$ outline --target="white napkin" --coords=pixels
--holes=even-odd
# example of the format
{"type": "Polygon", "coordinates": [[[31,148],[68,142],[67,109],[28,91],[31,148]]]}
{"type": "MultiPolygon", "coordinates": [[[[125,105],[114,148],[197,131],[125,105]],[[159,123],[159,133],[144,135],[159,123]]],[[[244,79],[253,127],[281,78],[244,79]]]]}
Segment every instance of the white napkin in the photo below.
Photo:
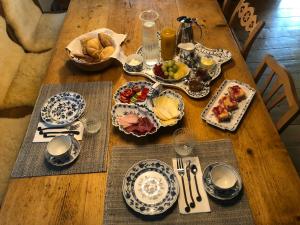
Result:
{"type": "Polygon", "coordinates": [[[122,51],[120,46],[127,36],[128,35],[123,34],[119,34],[107,28],[101,28],[84,34],[79,36],[74,39],[66,46],[66,50],[70,52],[71,55],[75,55],[77,54],[82,55],[82,48],[80,40],[90,37],[92,38],[97,37],[100,32],[107,34],[112,37],[116,45],[115,48],[116,48],[115,52],[110,56],[120,61],[123,65],[124,63],[124,55],[120,54],[122,51]]]}
{"type": "Polygon", "coordinates": [[[199,159],[198,157],[186,157],[184,158],[183,159],[184,168],[185,170],[184,181],[188,203],[192,203],[190,196],[190,195],[187,176],[186,171],[186,167],[188,164],[188,160],[191,160],[191,164],[195,164],[197,166],[198,170],[196,175],[199,191],[202,198],[202,199],[201,203],[196,200],[197,194],[195,182],[194,178],[194,174],[191,173],[191,184],[192,192],[195,203],[195,208],[191,208],[191,210],[189,213],[185,212],[186,203],[185,203],[181,177],[180,176],[177,172],[177,163],[176,158],[173,158],[172,161],[174,170],[180,186],[180,193],[178,201],[179,212],[182,214],[198,213],[203,212],[209,212],[211,211],[207,195],[204,188],[202,180],[202,172],[200,164],[199,159]]]}
{"type": "MultiPolygon", "coordinates": [[[[34,142],[50,142],[53,137],[44,138],[42,133],[40,135],[37,127],[33,141],[34,142]]],[[[79,126],[78,128],[74,130],[75,132],[75,130],[81,132],[77,135],[74,135],[75,139],[79,141],[82,140],[83,136],[83,133],[84,129],[83,124],[79,121],[76,122],[71,125],[75,125],[79,124],[79,126]]],[[[48,129],[43,131],[44,133],[47,132],[55,132],[68,131],[68,129],[64,129],[66,128],[62,129],[48,129]]],[[[38,125],[38,127],[44,128],[48,127],[52,127],[42,122],[39,122],[38,125]]],[[[69,135],[67,134],[48,134],[51,135],[56,136],[65,135],[69,135]]]]}

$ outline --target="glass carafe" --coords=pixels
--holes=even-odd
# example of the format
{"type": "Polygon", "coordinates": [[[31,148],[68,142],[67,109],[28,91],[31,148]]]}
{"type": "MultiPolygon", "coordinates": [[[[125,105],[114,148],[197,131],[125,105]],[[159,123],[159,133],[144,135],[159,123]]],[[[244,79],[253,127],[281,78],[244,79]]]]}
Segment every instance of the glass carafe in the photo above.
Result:
{"type": "Polygon", "coordinates": [[[159,62],[160,55],[158,39],[157,34],[157,29],[156,20],[157,20],[159,16],[157,12],[153,10],[148,10],[142,12],[139,17],[142,23],[142,36],[143,54],[144,62],[148,67],[152,67],[159,62]]]}

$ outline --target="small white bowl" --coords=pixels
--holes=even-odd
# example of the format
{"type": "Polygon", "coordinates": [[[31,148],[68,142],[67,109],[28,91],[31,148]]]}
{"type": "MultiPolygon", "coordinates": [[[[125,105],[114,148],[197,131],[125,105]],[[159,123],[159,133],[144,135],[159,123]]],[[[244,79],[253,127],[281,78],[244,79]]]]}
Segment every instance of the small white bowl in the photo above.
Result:
{"type": "Polygon", "coordinates": [[[70,136],[65,136],[61,135],[63,136],[58,136],[53,138],[47,145],[47,153],[50,157],[54,157],[56,159],[63,159],[69,156],[72,148],[72,141],[70,136]]]}
{"type": "Polygon", "coordinates": [[[212,183],[216,189],[223,191],[229,190],[233,188],[235,185],[237,181],[237,177],[234,170],[230,167],[225,164],[221,164],[214,166],[211,170],[210,175],[212,183]]]}
{"type": "Polygon", "coordinates": [[[128,56],[126,60],[125,64],[124,68],[125,66],[126,71],[131,72],[141,72],[143,69],[143,57],[141,55],[137,54],[132,54],[128,56]]]}

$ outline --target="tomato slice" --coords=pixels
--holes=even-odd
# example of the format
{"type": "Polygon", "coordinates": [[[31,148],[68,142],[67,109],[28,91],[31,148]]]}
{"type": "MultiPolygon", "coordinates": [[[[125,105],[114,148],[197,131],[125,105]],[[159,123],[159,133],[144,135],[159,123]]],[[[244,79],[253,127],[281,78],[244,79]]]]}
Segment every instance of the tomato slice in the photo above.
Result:
{"type": "Polygon", "coordinates": [[[128,88],[126,89],[120,94],[128,98],[132,96],[133,94],[133,93],[132,89],[128,88]]]}

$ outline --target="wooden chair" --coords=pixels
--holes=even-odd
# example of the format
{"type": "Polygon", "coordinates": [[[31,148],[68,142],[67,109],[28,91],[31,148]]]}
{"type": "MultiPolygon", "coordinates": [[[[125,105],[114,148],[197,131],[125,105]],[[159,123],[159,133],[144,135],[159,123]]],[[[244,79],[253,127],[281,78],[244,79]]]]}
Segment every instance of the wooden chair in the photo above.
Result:
{"type": "Polygon", "coordinates": [[[267,108],[269,112],[276,106],[284,100],[286,99],[288,104],[289,108],[275,123],[276,127],[280,133],[288,124],[299,111],[299,103],[297,97],[296,90],[294,85],[293,80],[286,68],[281,65],[270,55],[266,55],[262,63],[258,67],[254,77],[255,82],[257,83],[261,80],[262,76],[265,80],[262,86],[260,92],[262,96],[267,108]],[[271,71],[270,74],[264,75],[267,69],[267,68],[271,71]]]}
{"type": "MultiPolygon", "coordinates": [[[[251,48],[253,43],[265,24],[265,22],[263,21],[257,21],[257,15],[254,14],[255,9],[253,7],[249,7],[249,3],[245,2],[245,0],[240,0],[240,1],[233,12],[229,22],[229,25],[232,31],[233,35],[244,58],[246,59],[251,48]],[[236,18],[237,17],[238,17],[240,24],[241,27],[245,29],[243,30],[248,33],[248,36],[243,44],[242,45],[237,37],[237,36],[232,27],[236,18]]],[[[226,0],[224,1],[227,2],[226,0]]]]}

